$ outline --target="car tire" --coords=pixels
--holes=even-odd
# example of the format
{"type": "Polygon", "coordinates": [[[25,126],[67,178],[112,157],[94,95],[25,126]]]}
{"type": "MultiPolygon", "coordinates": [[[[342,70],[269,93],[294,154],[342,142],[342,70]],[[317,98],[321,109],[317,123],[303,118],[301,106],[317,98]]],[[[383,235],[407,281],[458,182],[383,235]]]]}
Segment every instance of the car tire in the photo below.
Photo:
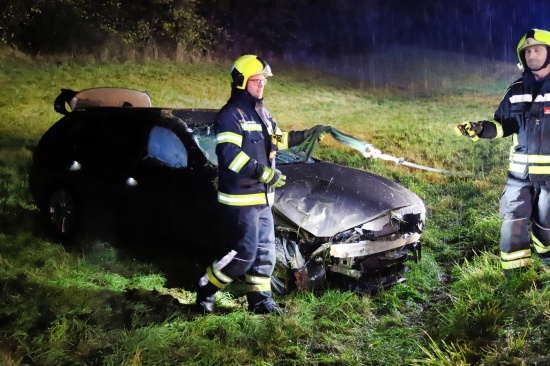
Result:
{"type": "Polygon", "coordinates": [[[78,212],[77,201],[74,194],[68,189],[59,187],[51,191],[48,202],[47,212],[46,212],[52,233],[57,239],[67,239],[71,237],[75,234],[78,222],[78,212]]]}

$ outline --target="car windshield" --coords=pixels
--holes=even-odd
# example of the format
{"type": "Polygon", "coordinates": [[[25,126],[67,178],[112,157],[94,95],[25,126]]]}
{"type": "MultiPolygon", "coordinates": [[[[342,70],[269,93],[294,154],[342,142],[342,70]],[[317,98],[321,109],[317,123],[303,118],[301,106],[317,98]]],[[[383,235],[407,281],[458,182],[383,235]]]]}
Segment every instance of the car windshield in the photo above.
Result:
{"type": "MultiPolygon", "coordinates": [[[[216,135],[211,127],[206,127],[202,128],[197,128],[193,130],[193,136],[198,145],[205,155],[209,162],[217,166],[218,164],[218,160],[215,152],[216,144],[216,135]]],[[[276,164],[280,165],[298,163],[304,162],[306,159],[306,153],[297,149],[296,146],[290,149],[278,151],[276,157],[276,164]]],[[[315,161],[311,159],[307,159],[307,163],[311,163],[315,161]]]]}

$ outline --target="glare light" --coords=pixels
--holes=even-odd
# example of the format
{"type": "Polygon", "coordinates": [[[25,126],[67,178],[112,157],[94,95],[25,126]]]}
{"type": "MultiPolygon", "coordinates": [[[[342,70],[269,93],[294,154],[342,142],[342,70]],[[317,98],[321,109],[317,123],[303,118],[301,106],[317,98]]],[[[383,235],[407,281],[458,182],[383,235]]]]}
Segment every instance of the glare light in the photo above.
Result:
{"type": "Polygon", "coordinates": [[[126,185],[132,187],[133,187],[137,186],[138,182],[134,178],[130,177],[126,180],[126,185]]]}
{"type": "Polygon", "coordinates": [[[70,171],[79,171],[81,169],[81,165],[77,161],[73,161],[73,162],[70,167],[70,171]]]}

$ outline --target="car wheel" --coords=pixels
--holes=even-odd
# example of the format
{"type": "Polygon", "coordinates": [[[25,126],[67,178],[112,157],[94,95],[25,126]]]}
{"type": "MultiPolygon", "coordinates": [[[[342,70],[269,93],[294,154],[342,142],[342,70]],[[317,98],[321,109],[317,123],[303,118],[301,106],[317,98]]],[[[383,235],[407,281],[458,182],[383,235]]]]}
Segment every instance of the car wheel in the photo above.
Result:
{"type": "Polygon", "coordinates": [[[47,215],[48,213],[49,222],[54,234],[59,238],[66,238],[74,234],[77,224],[77,212],[75,196],[69,190],[62,188],[58,188],[50,194],[48,209],[47,215]]]}

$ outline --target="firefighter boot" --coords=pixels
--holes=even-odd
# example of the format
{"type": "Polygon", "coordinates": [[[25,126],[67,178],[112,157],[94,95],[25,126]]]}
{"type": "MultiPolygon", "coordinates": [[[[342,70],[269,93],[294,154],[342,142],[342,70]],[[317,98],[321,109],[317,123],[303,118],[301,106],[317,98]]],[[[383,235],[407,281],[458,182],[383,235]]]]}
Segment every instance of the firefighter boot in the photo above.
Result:
{"type": "Polygon", "coordinates": [[[550,266],[550,252],[544,253],[540,253],[536,252],[536,255],[542,260],[544,265],[549,266],[550,266]]]}
{"type": "Polygon", "coordinates": [[[206,314],[211,314],[214,310],[214,294],[219,290],[216,286],[209,282],[206,285],[202,286],[199,285],[199,288],[197,292],[197,298],[195,304],[198,310],[206,314]]]}
{"type": "Polygon", "coordinates": [[[283,315],[286,313],[284,309],[280,308],[271,297],[271,291],[264,291],[262,292],[250,292],[247,294],[248,306],[248,310],[256,314],[266,314],[283,315]]]}

